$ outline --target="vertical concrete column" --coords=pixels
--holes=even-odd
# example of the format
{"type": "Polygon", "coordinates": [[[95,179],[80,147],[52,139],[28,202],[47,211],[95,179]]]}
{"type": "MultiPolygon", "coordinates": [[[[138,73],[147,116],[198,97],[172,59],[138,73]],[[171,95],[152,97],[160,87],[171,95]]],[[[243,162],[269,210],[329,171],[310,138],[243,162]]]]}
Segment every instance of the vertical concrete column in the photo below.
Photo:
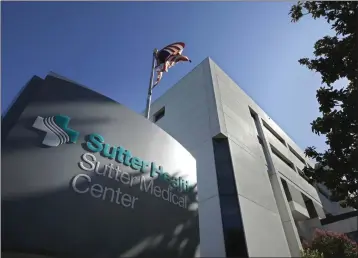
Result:
{"type": "Polygon", "coordinates": [[[256,113],[256,120],[257,128],[259,135],[262,140],[265,156],[268,165],[270,181],[276,201],[279,212],[288,244],[292,257],[299,257],[302,247],[300,239],[298,233],[288,202],[286,198],[280,176],[277,172],[273,163],[271,149],[269,143],[266,138],[263,129],[263,124],[261,119],[256,113]]]}

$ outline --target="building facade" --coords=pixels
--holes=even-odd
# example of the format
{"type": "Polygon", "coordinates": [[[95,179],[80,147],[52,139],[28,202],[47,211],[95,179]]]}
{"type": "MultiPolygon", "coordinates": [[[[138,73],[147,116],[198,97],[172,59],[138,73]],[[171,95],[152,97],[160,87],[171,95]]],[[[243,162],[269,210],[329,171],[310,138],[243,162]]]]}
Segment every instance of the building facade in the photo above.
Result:
{"type": "Polygon", "coordinates": [[[343,209],[336,203],[332,203],[324,194],[324,189],[319,190],[307,182],[301,175],[304,166],[315,166],[312,162],[305,158],[304,153],[282,129],[209,58],[207,58],[153,103],[151,109],[151,120],[175,138],[195,157],[197,164],[200,240],[200,257],[298,257],[304,239],[309,240],[314,228],[324,228],[346,233],[354,233],[357,229],[357,216],[346,217],[345,226],[333,226],[341,219],[328,221],[326,215],[333,216],[349,211],[355,213],[353,209],[343,209]]]}

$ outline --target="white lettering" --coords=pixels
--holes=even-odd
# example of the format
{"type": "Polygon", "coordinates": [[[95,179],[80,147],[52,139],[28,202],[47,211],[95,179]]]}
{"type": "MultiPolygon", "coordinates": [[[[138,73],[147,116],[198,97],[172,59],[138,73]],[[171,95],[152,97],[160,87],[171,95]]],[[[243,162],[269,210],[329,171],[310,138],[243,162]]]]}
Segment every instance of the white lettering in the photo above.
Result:
{"type": "Polygon", "coordinates": [[[123,172],[121,175],[120,179],[123,184],[129,184],[130,182],[130,174],[126,172],[123,172]]]}
{"type": "Polygon", "coordinates": [[[109,169],[109,171],[107,175],[108,178],[112,179],[115,177],[112,177],[112,170],[114,173],[113,169],[114,170],[113,164],[111,162],[110,165],[106,165],[109,169]]]}
{"type": "Polygon", "coordinates": [[[131,208],[134,209],[134,205],[136,200],[138,200],[138,198],[134,196],[132,196],[131,204],[131,208]]]}
{"type": "Polygon", "coordinates": [[[157,197],[161,197],[161,188],[159,186],[155,186],[154,189],[154,195],[157,197]]]}
{"type": "Polygon", "coordinates": [[[162,192],[162,198],[167,201],[170,201],[170,193],[171,193],[169,189],[168,187],[168,189],[164,189],[162,192]]]}
{"type": "Polygon", "coordinates": [[[103,187],[101,185],[97,184],[93,184],[91,188],[91,196],[93,196],[95,198],[100,198],[102,195],[103,191],[103,187]]]}
{"type": "Polygon", "coordinates": [[[88,153],[86,153],[81,156],[82,160],[83,160],[87,163],[86,164],[90,165],[90,167],[86,167],[82,161],[80,162],[79,163],[80,168],[86,171],[93,171],[95,167],[95,165],[96,164],[92,163],[96,161],[96,157],[92,154],[88,153]],[[89,157],[92,159],[91,161],[89,158],[89,157]]]}
{"type": "Polygon", "coordinates": [[[183,208],[186,208],[185,202],[185,198],[184,197],[180,197],[179,200],[179,206],[183,208]]]}
{"type": "Polygon", "coordinates": [[[115,179],[116,181],[120,181],[119,177],[122,172],[119,167],[118,165],[115,170],[116,170],[116,174],[115,179]]]}
{"type": "Polygon", "coordinates": [[[91,183],[91,179],[88,175],[84,174],[79,174],[75,176],[72,181],[72,186],[75,192],[82,194],[88,192],[89,188],[88,186],[85,190],[79,190],[76,185],[78,179],[81,177],[85,178],[89,183],[91,183]]]}
{"type": "Polygon", "coordinates": [[[150,189],[151,194],[153,191],[153,180],[146,180],[145,177],[141,176],[140,183],[140,189],[142,192],[144,187],[145,192],[148,192],[150,189]],[[146,187],[145,182],[148,181],[148,185],[146,187]]]}
{"type": "Polygon", "coordinates": [[[108,165],[104,165],[102,171],[100,168],[100,162],[98,161],[96,161],[95,172],[97,174],[102,176],[106,176],[106,172],[108,168],[108,165]]]}
{"type": "Polygon", "coordinates": [[[99,184],[94,184],[90,185],[92,179],[88,175],[84,174],[78,174],[73,178],[72,183],[72,187],[76,193],[82,194],[89,193],[93,197],[97,199],[107,200],[112,203],[115,203],[124,207],[134,209],[135,203],[138,199],[138,198],[129,194],[122,194],[120,187],[116,190],[112,188],[103,186],[99,184]],[[79,182],[77,182],[79,178],[84,178],[88,184],[85,189],[78,189],[79,182]]]}
{"type": "Polygon", "coordinates": [[[173,194],[172,196],[172,200],[173,204],[178,205],[178,199],[177,195],[173,194]],[[175,198],[173,197],[176,197],[176,201],[174,200],[175,198]]]}
{"type": "MultiPolygon", "coordinates": [[[[104,176],[110,179],[114,180],[130,187],[138,184],[140,190],[166,201],[183,208],[187,208],[187,200],[186,196],[179,196],[171,192],[172,187],[162,189],[160,186],[156,185],[154,179],[148,178],[139,175],[133,176],[129,173],[120,170],[120,167],[110,163],[107,165],[101,165],[99,161],[97,161],[95,155],[90,153],[86,153],[81,156],[82,160],[78,163],[80,168],[85,171],[93,171],[98,175],[104,176]]],[[[134,209],[135,204],[138,198],[129,194],[121,192],[120,188],[112,188],[99,184],[93,184],[91,177],[86,174],[77,174],[72,181],[72,187],[76,193],[84,194],[87,193],[92,197],[120,205],[126,208],[130,208],[134,209]],[[81,182],[77,181],[82,178],[81,182]]],[[[169,180],[170,175],[166,173],[164,176],[169,183],[169,180]]]]}
{"type": "Polygon", "coordinates": [[[111,196],[110,200],[112,203],[115,196],[115,192],[113,188],[110,188],[106,187],[105,186],[103,195],[102,199],[104,200],[106,199],[106,195],[108,191],[112,193],[111,195],[112,197],[111,196]]]}
{"type": "Polygon", "coordinates": [[[119,204],[120,204],[119,200],[120,194],[122,194],[122,191],[121,193],[120,189],[119,187],[116,192],[117,193],[116,198],[116,203],[119,204]]]}
{"type": "Polygon", "coordinates": [[[121,202],[123,206],[127,207],[131,206],[132,199],[130,195],[128,194],[123,194],[122,199],[121,197],[121,202]]]}

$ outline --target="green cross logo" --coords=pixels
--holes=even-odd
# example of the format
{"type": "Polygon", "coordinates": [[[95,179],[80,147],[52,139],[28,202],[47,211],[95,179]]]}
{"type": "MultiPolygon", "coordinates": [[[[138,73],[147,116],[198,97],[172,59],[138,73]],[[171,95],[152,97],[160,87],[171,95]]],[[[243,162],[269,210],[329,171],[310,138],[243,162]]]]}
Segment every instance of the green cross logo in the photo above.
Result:
{"type": "Polygon", "coordinates": [[[67,143],[76,143],[79,136],[79,132],[72,129],[68,127],[70,121],[70,117],[62,115],[52,116],[43,118],[40,116],[37,117],[32,127],[37,129],[46,133],[45,137],[41,144],[51,147],[56,147],[62,144],[67,143]]]}

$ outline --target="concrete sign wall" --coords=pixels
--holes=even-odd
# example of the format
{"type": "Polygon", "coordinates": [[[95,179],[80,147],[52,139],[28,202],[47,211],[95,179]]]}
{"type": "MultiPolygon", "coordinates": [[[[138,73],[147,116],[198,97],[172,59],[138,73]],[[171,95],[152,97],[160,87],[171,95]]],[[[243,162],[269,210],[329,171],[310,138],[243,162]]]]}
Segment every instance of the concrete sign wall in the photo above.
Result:
{"type": "Polygon", "coordinates": [[[172,257],[195,257],[199,245],[196,193],[196,163],[194,158],[174,139],[154,124],[110,99],[81,86],[60,78],[49,76],[33,89],[37,91],[27,105],[15,123],[2,141],[2,252],[9,251],[70,257],[138,257],[149,256],[172,257]]]}

